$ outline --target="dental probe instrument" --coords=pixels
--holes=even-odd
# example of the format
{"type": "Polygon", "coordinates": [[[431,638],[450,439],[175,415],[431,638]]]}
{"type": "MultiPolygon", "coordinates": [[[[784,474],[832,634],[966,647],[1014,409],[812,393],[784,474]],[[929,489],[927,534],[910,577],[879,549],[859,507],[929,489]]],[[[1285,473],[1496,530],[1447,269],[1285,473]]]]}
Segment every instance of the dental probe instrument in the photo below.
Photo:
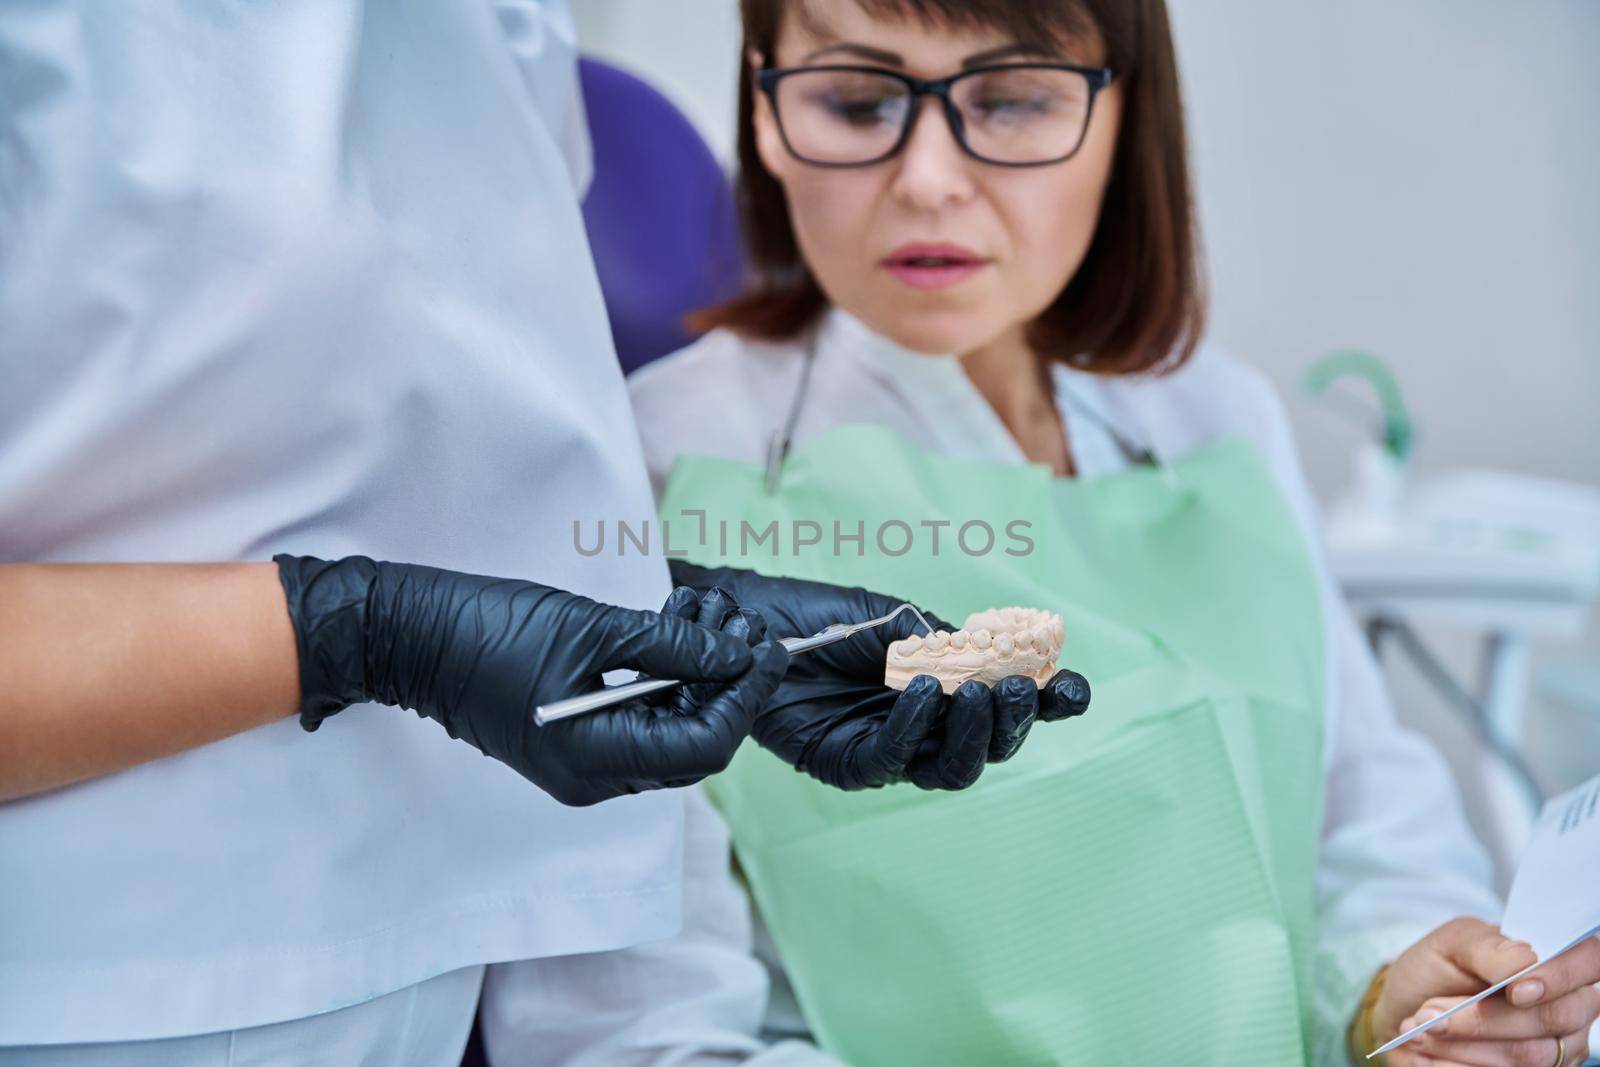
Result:
{"type": "MultiPolygon", "coordinates": [[[[534,718],[536,725],[542,726],[571,717],[588,713],[686,683],[679,680],[643,679],[636,681],[564,699],[537,707],[534,718]]],[[[885,624],[909,609],[929,634],[934,629],[912,604],[904,603],[880,618],[854,623],[834,623],[810,637],[786,637],[777,641],[792,655],[803,653],[846,639],[858,632],[885,624]]]]}

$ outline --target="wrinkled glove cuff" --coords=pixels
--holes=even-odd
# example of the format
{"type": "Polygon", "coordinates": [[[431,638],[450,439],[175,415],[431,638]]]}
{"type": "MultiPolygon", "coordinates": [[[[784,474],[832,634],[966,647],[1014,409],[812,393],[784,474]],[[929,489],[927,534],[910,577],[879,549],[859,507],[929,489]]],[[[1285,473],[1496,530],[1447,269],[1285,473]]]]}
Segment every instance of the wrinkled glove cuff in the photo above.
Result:
{"type": "Polygon", "coordinates": [[[351,705],[369,700],[365,676],[365,651],[371,592],[379,565],[367,557],[354,556],[331,562],[316,558],[281,554],[274,556],[295,634],[299,664],[301,726],[307,731],[315,731],[324,719],[351,705]]]}

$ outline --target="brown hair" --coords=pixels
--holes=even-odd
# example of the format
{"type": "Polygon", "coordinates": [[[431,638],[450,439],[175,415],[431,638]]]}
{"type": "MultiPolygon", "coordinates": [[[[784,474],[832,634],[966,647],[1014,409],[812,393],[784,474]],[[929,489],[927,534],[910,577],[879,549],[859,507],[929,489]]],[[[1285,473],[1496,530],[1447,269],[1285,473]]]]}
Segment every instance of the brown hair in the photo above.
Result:
{"type": "MultiPolygon", "coordinates": [[[[1105,45],[1106,61],[1124,87],[1125,103],[1111,174],[1094,237],[1081,265],[1050,307],[1029,325],[1028,340],[1036,353],[1092,372],[1111,375],[1176,369],[1192,354],[1203,328],[1205,310],[1176,60],[1164,0],[855,0],[870,12],[901,13],[952,26],[982,24],[1002,27],[1024,41],[1050,41],[1094,31],[1105,45]]],[[[757,339],[788,340],[809,328],[829,304],[798,250],[782,185],[763,167],[754,142],[754,74],[741,62],[737,194],[751,276],[744,295],[691,316],[696,329],[723,327],[757,339]]],[[[745,50],[772,59],[785,5],[805,0],[741,0],[745,50]]]]}

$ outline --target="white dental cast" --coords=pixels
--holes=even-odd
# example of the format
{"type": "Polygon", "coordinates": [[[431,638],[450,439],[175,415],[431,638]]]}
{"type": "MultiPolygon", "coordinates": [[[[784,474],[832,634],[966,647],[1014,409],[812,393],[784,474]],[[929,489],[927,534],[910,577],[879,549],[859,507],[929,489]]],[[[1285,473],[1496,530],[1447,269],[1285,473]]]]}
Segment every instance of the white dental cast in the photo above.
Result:
{"type": "Polygon", "coordinates": [[[1052,612],[1020,607],[1009,607],[973,613],[962,628],[953,632],[937,631],[929,635],[908,637],[890,646],[886,660],[885,685],[902,690],[919,674],[931,674],[939,680],[944,693],[952,693],[970,678],[991,686],[1010,674],[1025,674],[1041,687],[1055,672],[1065,633],[1060,617],[1052,612]]]}

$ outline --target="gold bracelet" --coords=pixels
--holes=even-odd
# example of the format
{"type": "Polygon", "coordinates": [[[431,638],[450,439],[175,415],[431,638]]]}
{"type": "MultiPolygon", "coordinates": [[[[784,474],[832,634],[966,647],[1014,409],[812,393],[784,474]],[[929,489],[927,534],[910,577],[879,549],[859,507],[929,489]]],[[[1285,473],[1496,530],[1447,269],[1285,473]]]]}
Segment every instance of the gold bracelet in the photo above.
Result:
{"type": "MultiPolygon", "coordinates": [[[[1353,1063],[1360,1064],[1367,1063],[1366,1054],[1378,1044],[1374,1030],[1374,1012],[1383,990],[1385,981],[1391,966],[1385,963],[1377,972],[1367,988],[1358,1007],[1349,1031],[1350,1051],[1353,1063]]],[[[1386,1056],[1372,1062],[1377,1067],[1385,1067],[1386,1056]]]]}

